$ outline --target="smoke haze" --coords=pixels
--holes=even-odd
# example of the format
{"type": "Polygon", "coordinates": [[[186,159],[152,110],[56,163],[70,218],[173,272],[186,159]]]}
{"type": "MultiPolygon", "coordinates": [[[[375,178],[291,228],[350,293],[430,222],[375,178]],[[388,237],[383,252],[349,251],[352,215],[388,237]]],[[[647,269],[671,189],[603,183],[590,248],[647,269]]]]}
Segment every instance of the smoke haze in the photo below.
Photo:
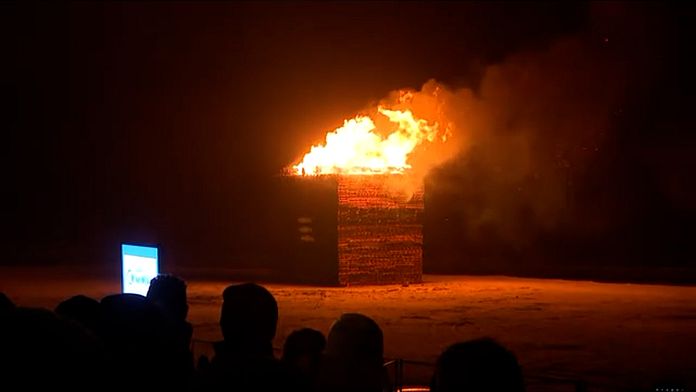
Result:
{"type": "Polygon", "coordinates": [[[473,270],[502,273],[545,265],[561,271],[563,266],[580,263],[618,265],[645,264],[678,265],[692,259],[685,250],[695,230],[682,224],[674,225],[674,216],[693,216],[693,200],[688,204],[687,166],[682,166],[686,151],[675,145],[658,152],[645,145],[650,139],[664,146],[670,128],[650,123],[643,112],[653,104],[651,94],[664,88],[656,77],[667,68],[659,59],[669,54],[651,28],[665,21],[661,17],[649,15],[649,9],[627,11],[616,5],[602,5],[594,8],[595,32],[556,40],[543,50],[526,51],[511,55],[499,64],[485,67],[478,90],[447,88],[446,113],[455,126],[459,150],[456,156],[434,170],[427,179],[426,198],[427,220],[426,257],[430,259],[432,271],[473,270]],[[674,181],[665,187],[653,182],[666,177],[674,181]],[[616,27],[616,14],[624,17],[616,27]]]}

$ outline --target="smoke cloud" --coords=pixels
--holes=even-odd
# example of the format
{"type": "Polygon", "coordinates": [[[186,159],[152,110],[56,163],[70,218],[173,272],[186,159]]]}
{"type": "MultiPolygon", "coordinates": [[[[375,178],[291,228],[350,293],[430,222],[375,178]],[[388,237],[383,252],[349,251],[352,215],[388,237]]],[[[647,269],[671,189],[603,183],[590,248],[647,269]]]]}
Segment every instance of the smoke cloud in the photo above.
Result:
{"type": "Polygon", "coordinates": [[[573,177],[583,171],[602,150],[604,141],[611,127],[611,118],[624,98],[623,80],[618,69],[602,61],[601,44],[593,47],[578,39],[567,39],[556,43],[544,51],[514,55],[502,64],[487,67],[478,91],[467,88],[455,89],[433,80],[429,81],[418,91],[403,90],[394,92],[379,104],[404,109],[411,109],[415,115],[448,129],[449,139],[444,143],[424,143],[409,156],[414,182],[422,181],[424,176],[432,172],[429,183],[434,192],[447,194],[458,199],[456,206],[451,206],[469,229],[475,231],[484,227],[495,230],[497,234],[509,241],[523,240],[524,227],[535,226],[550,230],[565,217],[572,203],[573,177]]]}
{"type": "Polygon", "coordinates": [[[443,191],[458,193],[463,200],[459,207],[471,227],[493,226],[503,238],[519,239],[521,233],[529,232],[520,226],[536,225],[549,230],[566,216],[572,204],[574,176],[584,171],[603,149],[603,144],[611,128],[612,113],[616,112],[624,98],[623,82],[620,71],[602,61],[601,47],[591,47],[579,40],[569,39],[555,43],[548,51],[515,55],[502,64],[489,67],[485,73],[478,92],[465,89],[450,92],[446,107],[447,115],[456,126],[456,139],[460,149],[457,156],[433,175],[434,187],[447,187],[443,191]]]}
{"type": "MultiPolygon", "coordinates": [[[[427,208],[434,227],[444,230],[429,235],[435,241],[442,241],[442,235],[467,248],[464,255],[487,258],[493,255],[509,258],[539,247],[539,241],[562,236],[570,225],[575,237],[592,236],[605,226],[606,210],[596,216],[583,210],[587,205],[577,202],[585,176],[603,176],[595,166],[605,158],[606,143],[612,140],[612,130],[626,98],[628,81],[622,64],[612,63],[611,57],[605,55],[607,41],[567,38],[556,42],[544,50],[513,55],[501,64],[490,66],[485,70],[478,90],[452,88],[431,79],[418,91],[412,91],[410,106],[415,115],[451,128],[451,137],[447,143],[432,143],[421,147],[408,159],[418,180],[427,174],[427,208]],[[577,219],[580,213],[585,219],[577,219]]],[[[396,91],[387,101],[395,101],[396,91]]],[[[446,254],[448,246],[439,248],[446,254]]]]}

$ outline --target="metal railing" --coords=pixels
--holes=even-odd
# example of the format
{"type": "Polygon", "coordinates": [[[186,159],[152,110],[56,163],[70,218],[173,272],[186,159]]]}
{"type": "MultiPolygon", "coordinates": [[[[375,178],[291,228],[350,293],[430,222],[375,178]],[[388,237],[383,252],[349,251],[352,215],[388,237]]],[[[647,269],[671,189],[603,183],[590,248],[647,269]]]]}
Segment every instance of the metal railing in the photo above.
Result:
{"type": "Polygon", "coordinates": [[[430,391],[430,387],[427,385],[419,385],[411,384],[407,385],[405,381],[405,366],[407,365],[424,366],[429,368],[429,373],[431,373],[434,368],[434,364],[429,362],[410,360],[400,358],[390,359],[385,362],[383,366],[388,369],[393,366],[391,389],[392,392],[425,392],[430,391]]]}

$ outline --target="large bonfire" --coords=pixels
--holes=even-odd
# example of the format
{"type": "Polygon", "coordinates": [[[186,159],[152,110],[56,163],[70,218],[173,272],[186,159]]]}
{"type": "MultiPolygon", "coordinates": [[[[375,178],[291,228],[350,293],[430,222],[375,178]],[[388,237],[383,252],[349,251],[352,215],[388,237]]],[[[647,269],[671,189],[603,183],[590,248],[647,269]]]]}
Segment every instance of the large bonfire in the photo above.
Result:
{"type": "MultiPolygon", "coordinates": [[[[363,113],[345,121],[342,126],[327,133],[323,144],[314,145],[299,163],[292,166],[291,173],[297,175],[315,175],[338,174],[360,175],[383,174],[398,174],[410,169],[409,155],[421,145],[425,143],[442,142],[446,141],[450,132],[449,126],[443,128],[436,122],[432,122],[416,117],[410,109],[387,108],[379,105],[375,115],[383,118],[373,118],[363,113]]],[[[401,93],[400,104],[408,102],[411,93],[401,93]]]]}

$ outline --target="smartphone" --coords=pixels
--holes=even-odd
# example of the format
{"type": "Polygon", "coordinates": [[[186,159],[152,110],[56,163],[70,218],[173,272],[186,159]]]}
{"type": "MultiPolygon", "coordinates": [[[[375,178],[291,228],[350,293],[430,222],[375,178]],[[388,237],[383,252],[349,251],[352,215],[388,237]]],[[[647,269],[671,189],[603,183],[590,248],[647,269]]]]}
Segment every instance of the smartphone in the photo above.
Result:
{"type": "Polygon", "coordinates": [[[122,266],[122,292],[139,294],[145,296],[147,293],[151,280],[158,275],[159,261],[158,257],[159,251],[158,246],[149,246],[130,244],[121,244],[122,266]]]}

